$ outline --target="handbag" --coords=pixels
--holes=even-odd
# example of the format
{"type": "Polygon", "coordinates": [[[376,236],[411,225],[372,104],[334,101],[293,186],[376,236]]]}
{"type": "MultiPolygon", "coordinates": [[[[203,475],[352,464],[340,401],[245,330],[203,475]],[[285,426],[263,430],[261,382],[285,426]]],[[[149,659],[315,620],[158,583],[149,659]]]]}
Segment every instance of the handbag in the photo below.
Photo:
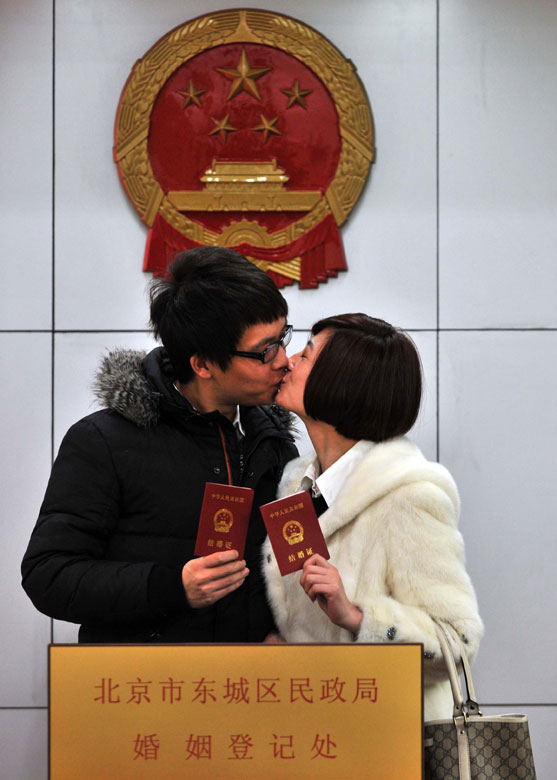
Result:
{"type": "Polygon", "coordinates": [[[424,780],[536,780],[527,716],[522,714],[509,714],[494,716],[484,716],[480,711],[472,679],[471,671],[465,648],[458,634],[449,624],[435,620],[437,632],[444,660],[447,667],[454,702],[453,719],[430,721],[424,724],[424,780]],[[450,646],[449,636],[460,650],[462,671],[466,686],[467,698],[465,702],[453,653],[450,646]]]}

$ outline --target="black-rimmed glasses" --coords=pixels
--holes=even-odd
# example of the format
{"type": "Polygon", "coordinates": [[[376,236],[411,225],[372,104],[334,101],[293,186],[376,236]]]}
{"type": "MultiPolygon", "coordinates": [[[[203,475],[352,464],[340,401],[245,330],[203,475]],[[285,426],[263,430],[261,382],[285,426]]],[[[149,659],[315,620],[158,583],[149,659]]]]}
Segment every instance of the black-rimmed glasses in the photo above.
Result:
{"type": "Polygon", "coordinates": [[[280,347],[286,348],[290,342],[292,337],[293,325],[287,325],[284,333],[280,339],[266,347],[262,352],[253,352],[236,350],[231,354],[259,360],[263,363],[269,363],[273,361],[277,354],[280,347]]]}

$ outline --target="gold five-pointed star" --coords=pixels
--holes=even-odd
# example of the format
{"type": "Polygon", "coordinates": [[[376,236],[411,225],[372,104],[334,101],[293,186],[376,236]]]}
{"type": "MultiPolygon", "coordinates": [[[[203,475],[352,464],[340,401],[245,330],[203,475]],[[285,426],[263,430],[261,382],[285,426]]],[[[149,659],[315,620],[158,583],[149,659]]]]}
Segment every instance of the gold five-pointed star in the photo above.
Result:
{"type": "Polygon", "coordinates": [[[178,91],[178,94],[184,98],[184,104],[183,108],[185,108],[193,102],[198,106],[202,106],[198,96],[206,91],[202,89],[196,90],[194,86],[192,81],[190,80],[187,90],[183,91],[178,91]]]}
{"type": "Polygon", "coordinates": [[[244,48],[238,64],[235,69],[227,68],[216,68],[217,71],[233,82],[227,99],[228,101],[242,91],[246,91],[258,100],[261,100],[255,81],[270,70],[272,68],[264,68],[252,69],[248,59],[244,48]]]}
{"type": "Polygon", "coordinates": [[[282,92],[289,97],[289,103],[288,101],[287,109],[291,107],[295,104],[300,104],[305,110],[306,106],[305,101],[305,96],[311,93],[313,90],[304,90],[300,88],[299,81],[296,79],[290,89],[281,89],[282,92]]]}
{"type": "Polygon", "coordinates": [[[264,144],[267,140],[270,133],[279,135],[282,133],[274,126],[278,120],[278,117],[269,120],[261,113],[261,124],[257,126],[252,128],[254,131],[263,132],[264,136],[264,144]]]}
{"type": "Polygon", "coordinates": [[[227,114],[223,119],[219,120],[213,117],[210,119],[215,123],[216,127],[212,129],[208,135],[212,135],[218,133],[220,136],[221,140],[226,141],[227,137],[227,133],[236,131],[237,129],[232,126],[228,124],[229,114],[227,114]]]}

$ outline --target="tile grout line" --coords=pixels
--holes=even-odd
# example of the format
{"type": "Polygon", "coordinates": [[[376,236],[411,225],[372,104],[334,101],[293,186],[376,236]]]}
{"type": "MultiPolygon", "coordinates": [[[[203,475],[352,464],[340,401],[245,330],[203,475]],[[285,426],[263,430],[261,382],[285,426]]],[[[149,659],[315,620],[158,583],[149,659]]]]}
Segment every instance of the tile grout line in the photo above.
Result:
{"type": "MultiPolygon", "coordinates": [[[[56,334],[55,311],[55,287],[56,277],[55,254],[55,231],[56,227],[55,216],[55,169],[56,157],[55,150],[56,128],[56,108],[55,104],[56,92],[55,86],[56,82],[56,39],[55,35],[56,25],[56,0],[52,0],[52,136],[51,140],[52,146],[52,192],[51,197],[52,217],[51,228],[52,232],[51,241],[51,261],[52,265],[51,274],[51,352],[51,466],[54,460],[54,425],[55,403],[55,338],[56,334]]],[[[54,620],[50,618],[50,642],[54,643],[54,620]]]]}
{"type": "MultiPolygon", "coordinates": [[[[428,328],[410,327],[404,327],[405,331],[412,333],[512,333],[541,333],[545,332],[552,333],[557,332],[557,326],[553,327],[540,326],[536,327],[505,327],[461,327],[432,327],[428,328]]],[[[15,328],[0,328],[0,334],[53,334],[57,335],[74,334],[151,334],[151,329],[114,328],[110,329],[72,329],[39,328],[35,329],[15,328]]],[[[307,333],[309,328],[293,328],[293,333],[307,333]]]]}
{"type": "Polygon", "coordinates": [[[435,71],[436,93],[436,459],[439,463],[440,455],[440,246],[439,242],[440,232],[440,209],[439,150],[439,99],[440,93],[439,86],[440,18],[440,7],[439,0],[436,0],[436,50],[435,71]]]}

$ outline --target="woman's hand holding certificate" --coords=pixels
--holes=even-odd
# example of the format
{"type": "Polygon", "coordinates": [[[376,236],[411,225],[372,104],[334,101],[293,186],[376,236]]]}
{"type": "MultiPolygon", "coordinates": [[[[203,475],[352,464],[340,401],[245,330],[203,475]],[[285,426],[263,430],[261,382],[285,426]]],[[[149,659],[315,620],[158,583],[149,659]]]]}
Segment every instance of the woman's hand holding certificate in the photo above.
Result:
{"type": "Polygon", "coordinates": [[[362,611],[347,598],[341,578],[337,569],[320,555],[317,554],[306,560],[303,566],[303,573],[300,580],[300,584],[310,599],[317,602],[321,608],[333,623],[348,630],[354,634],[358,633],[362,619],[362,611]]]}

